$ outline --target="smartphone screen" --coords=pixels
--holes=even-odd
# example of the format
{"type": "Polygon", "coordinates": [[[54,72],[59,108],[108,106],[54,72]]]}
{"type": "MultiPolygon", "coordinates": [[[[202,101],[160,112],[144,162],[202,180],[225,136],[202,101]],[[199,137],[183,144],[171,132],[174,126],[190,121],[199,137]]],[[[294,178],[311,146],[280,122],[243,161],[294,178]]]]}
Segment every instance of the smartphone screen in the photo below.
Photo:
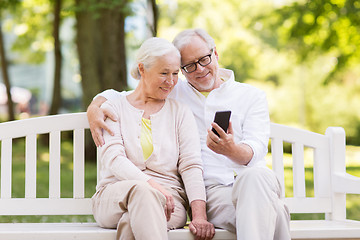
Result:
{"type": "MultiPolygon", "coordinates": [[[[215,113],[214,122],[216,123],[225,131],[223,132],[227,132],[228,127],[229,125],[229,121],[231,113],[231,111],[218,111],[215,113]]],[[[219,135],[215,129],[213,127],[212,130],[218,137],[219,135]]]]}

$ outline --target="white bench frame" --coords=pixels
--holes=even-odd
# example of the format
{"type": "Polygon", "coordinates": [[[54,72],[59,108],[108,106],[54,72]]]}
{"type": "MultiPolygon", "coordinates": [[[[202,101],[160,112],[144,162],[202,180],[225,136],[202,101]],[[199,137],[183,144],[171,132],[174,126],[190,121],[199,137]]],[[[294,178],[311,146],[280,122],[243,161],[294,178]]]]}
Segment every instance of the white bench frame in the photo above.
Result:
{"type": "MultiPolygon", "coordinates": [[[[84,162],[84,136],[85,130],[89,128],[86,113],[73,113],[33,118],[0,124],[1,157],[1,168],[0,215],[92,215],[91,198],[84,198],[84,162]],[[73,198],[60,198],[60,153],[61,139],[59,134],[63,131],[74,131],[73,138],[74,143],[73,152],[73,198]],[[50,156],[49,167],[49,198],[36,198],[37,135],[49,132],[49,152],[50,156]],[[11,194],[12,186],[12,144],[13,138],[25,137],[26,141],[25,162],[25,198],[12,198],[11,194]]],[[[273,123],[271,123],[271,132],[272,167],[284,187],[283,142],[288,142],[292,144],[293,166],[293,197],[286,197],[283,189],[282,196],[292,213],[325,213],[326,220],[305,220],[291,221],[291,239],[360,239],[360,221],[346,219],[346,193],[360,194],[360,179],[346,173],[345,160],[345,133],[343,129],[338,127],[329,127],[324,135],[273,123]],[[305,193],[304,154],[304,147],[312,148],[314,153],[313,167],[314,179],[314,197],[307,197],[305,193]]],[[[0,239],[32,239],[36,240],[63,239],[92,239],[111,240],[115,239],[116,230],[99,228],[96,223],[0,223],[0,239]]],[[[169,231],[169,239],[192,239],[191,233],[186,229],[169,231]]],[[[226,231],[217,229],[215,239],[236,239],[235,235],[226,231]]]]}

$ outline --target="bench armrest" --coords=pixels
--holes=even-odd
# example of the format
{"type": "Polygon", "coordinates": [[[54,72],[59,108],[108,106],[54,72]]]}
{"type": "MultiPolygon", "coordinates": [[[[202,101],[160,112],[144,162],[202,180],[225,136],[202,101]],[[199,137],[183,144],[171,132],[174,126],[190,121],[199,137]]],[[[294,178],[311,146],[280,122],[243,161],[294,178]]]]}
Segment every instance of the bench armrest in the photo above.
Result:
{"type": "Polygon", "coordinates": [[[360,194],[360,178],[347,173],[334,173],[332,180],[333,180],[333,191],[335,192],[351,194],[360,194]]]}

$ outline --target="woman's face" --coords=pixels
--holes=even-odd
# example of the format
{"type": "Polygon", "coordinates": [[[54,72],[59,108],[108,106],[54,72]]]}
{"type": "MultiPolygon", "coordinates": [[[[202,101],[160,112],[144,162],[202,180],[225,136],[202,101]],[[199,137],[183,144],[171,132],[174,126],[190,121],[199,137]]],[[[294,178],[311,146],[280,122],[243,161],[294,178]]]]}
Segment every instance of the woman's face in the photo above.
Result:
{"type": "Polygon", "coordinates": [[[143,64],[139,64],[139,68],[141,76],[141,81],[143,81],[144,92],[147,96],[152,98],[161,100],[166,99],[169,94],[177,83],[178,79],[178,75],[180,66],[180,57],[174,51],[165,55],[158,57],[154,64],[150,68],[146,69],[143,66],[143,64]]]}

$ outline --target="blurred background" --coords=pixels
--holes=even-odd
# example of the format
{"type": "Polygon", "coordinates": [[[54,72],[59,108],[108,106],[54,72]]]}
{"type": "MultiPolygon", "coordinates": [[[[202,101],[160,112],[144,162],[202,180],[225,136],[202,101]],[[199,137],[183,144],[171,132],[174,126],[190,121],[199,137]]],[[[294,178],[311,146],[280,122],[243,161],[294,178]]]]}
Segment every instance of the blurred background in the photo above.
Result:
{"type": "Polygon", "coordinates": [[[130,77],[129,72],[136,50],[145,38],[157,36],[171,40],[182,29],[200,27],[206,29],[215,40],[221,66],[234,70],[237,81],[249,83],[262,89],[267,93],[272,122],[296,126],[323,134],[328,126],[341,126],[346,130],[347,144],[360,146],[360,0],[314,0],[310,1],[270,0],[206,0],[13,0],[0,0],[0,61],[1,65],[0,86],[0,121],[51,114],[84,111],[94,96],[105,89],[111,88],[119,90],[133,89],[137,83],[130,77]]]}
{"type": "MultiPolygon", "coordinates": [[[[137,49],[144,40],[153,36],[163,37],[171,41],[179,31],[189,28],[204,28],[215,40],[221,67],[233,69],[237,81],[252,84],[267,92],[271,122],[293,126],[323,134],[328,126],[339,126],[345,128],[347,140],[346,159],[347,172],[360,177],[360,0],[205,0],[11,0],[0,0],[0,122],[45,115],[85,111],[94,96],[105,89],[128,90],[136,87],[137,81],[131,78],[129,72],[137,49]]],[[[13,163],[14,178],[13,197],[23,197],[25,185],[25,159],[24,155],[25,143],[24,139],[15,141],[13,163]]],[[[37,197],[48,196],[49,166],[49,150],[45,139],[39,143],[38,162],[37,197]]],[[[72,197],[72,142],[65,136],[65,144],[62,148],[61,196],[72,197]]],[[[86,162],[86,197],[92,197],[96,183],[95,146],[87,133],[87,145],[94,150],[85,152],[92,155],[86,162]]],[[[312,152],[309,148],[305,153],[305,173],[307,184],[307,196],[313,196],[313,182],[312,152]]],[[[347,195],[347,212],[350,219],[360,220],[360,195],[347,195]]],[[[287,197],[292,195],[291,146],[285,146],[285,172],[287,197]]],[[[35,217],[1,216],[0,222],[19,222],[34,221],[35,217]]],[[[325,214],[314,214],[299,216],[294,214],[291,219],[323,219],[325,214]]],[[[94,221],[92,216],[74,218],[69,216],[67,221],[94,221]]],[[[36,216],[38,221],[56,221],[47,216],[36,216]]]]}

